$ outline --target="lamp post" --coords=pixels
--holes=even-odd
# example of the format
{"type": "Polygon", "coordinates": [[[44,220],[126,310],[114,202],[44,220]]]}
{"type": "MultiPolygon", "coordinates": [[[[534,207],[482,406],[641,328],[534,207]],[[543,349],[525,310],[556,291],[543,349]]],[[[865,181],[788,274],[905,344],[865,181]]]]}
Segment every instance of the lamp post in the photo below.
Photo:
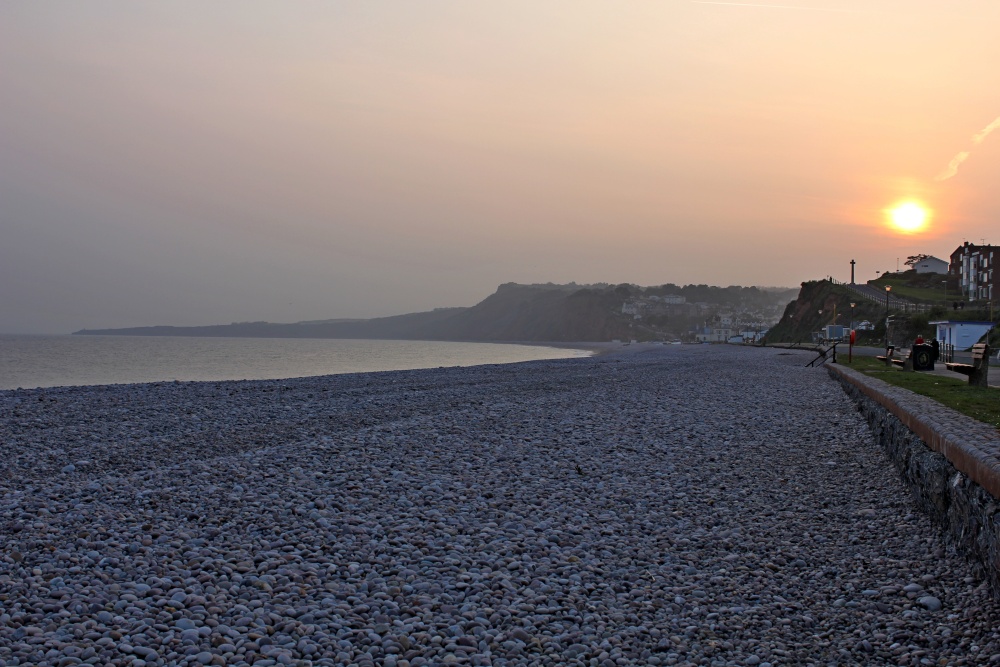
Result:
{"type": "Polygon", "coordinates": [[[855,341],[854,324],[854,310],[856,303],[854,302],[850,302],[851,313],[850,316],[850,325],[848,334],[849,346],[849,363],[852,363],[853,359],[853,346],[855,341]]]}
{"type": "Polygon", "coordinates": [[[887,351],[886,354],[888,358],[889,338],[889,300],[891,288],[891,285],[886,285],[885,289],[886,293],[886,307],[885,330],[885,347],[887,351]]]}

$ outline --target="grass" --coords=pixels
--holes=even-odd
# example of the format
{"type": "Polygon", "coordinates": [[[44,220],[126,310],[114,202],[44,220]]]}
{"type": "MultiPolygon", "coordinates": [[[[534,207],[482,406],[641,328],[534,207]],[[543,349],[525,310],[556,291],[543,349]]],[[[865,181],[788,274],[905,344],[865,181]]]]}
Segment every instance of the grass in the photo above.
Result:
{"type": "Polygon", "coordinates": [[[892,286],[891,294],[903,298],[921,302],[935,303],[945,305],[957,300],[962,300],[958,296],[953,293],[949,296],[947,292],[942,287],[936,288],[916,287],[899,280],[890,280],[881,281],[881,282],[892,286]]]}
{"type": "Polygon", "coordinates": [[[883,290],[886,285],[891,285],[891,293],[896,296],[912,300],[946,306],[955,301],[961,301],[957,285],[952,281],[948,289],[943,282],[949,279],[940,274],[916,274],[913,270],[898,274],[887,273],[870,283],[874,286],[883,290]]]}
{"type": "Polygon", "coordinates": [[[886,367],[884,363],[872,357],[855,356],[852,363],[846,363],[846,355],[838,355],[838,362],[845,366],[892,384],[930,398],[958,412],[1000,429],[1000,389],[991,387],[986,388],[970,386],[966,380],[918,372],[905,372],[896,366],[886,367]]]}

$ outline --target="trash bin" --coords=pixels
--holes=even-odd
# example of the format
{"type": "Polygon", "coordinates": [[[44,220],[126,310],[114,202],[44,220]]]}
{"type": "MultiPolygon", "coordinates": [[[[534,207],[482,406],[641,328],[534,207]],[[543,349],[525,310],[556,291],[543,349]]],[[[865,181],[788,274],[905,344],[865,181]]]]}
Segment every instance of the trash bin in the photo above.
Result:
{"type": "Polygon", "coordinates": [[[930,344],[923,343],[914,345],[911,352],[911,356],[913,364],[913,371],[930,371],[934,370],[935,355],[934,346],[930,344]]]}

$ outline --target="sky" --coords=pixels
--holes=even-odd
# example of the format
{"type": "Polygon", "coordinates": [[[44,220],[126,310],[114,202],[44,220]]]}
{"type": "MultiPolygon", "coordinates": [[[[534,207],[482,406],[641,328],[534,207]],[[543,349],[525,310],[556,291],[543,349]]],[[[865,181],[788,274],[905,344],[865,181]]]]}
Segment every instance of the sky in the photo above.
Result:
{"type": "Polygon", "coordinates": [[[506,282],[686,284],[789,286],[828,276],[848,281],[851,258],[864,281],[920,252],[946,259],[962,241],[1000,243],[1000,134],[999,5],[995,0],[777,0],[772,3],[577,0],[387,1],[55,2],[0,2],[0,333],[65,333],[82,328],[374,317],[475,303],[506,282]],[[908,200],[930,212],[926,228],[909,234],[888,225],[886,211],[908,200]]]}

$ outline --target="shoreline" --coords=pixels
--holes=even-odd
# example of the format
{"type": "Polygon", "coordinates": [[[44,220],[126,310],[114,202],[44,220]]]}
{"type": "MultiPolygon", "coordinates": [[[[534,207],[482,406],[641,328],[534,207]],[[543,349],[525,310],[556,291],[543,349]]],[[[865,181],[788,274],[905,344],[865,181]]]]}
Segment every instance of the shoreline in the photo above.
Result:
{"type": "Polygon", "coordinates": [[[494,341],[427,341],[364,339],[282,339],[107,336],[108,343],[94,341],[93,337],[77,337],[68,344],[63,343],[71,336],[23,336],[6,348],[4,387],[0,385],[0,392],[63,387],[125,385],[167,382],[208,382],[254,380],[285,380],[333,375],[518,363],[555,358],[583,358],[593,355],[601,346],[494,341]]]}

